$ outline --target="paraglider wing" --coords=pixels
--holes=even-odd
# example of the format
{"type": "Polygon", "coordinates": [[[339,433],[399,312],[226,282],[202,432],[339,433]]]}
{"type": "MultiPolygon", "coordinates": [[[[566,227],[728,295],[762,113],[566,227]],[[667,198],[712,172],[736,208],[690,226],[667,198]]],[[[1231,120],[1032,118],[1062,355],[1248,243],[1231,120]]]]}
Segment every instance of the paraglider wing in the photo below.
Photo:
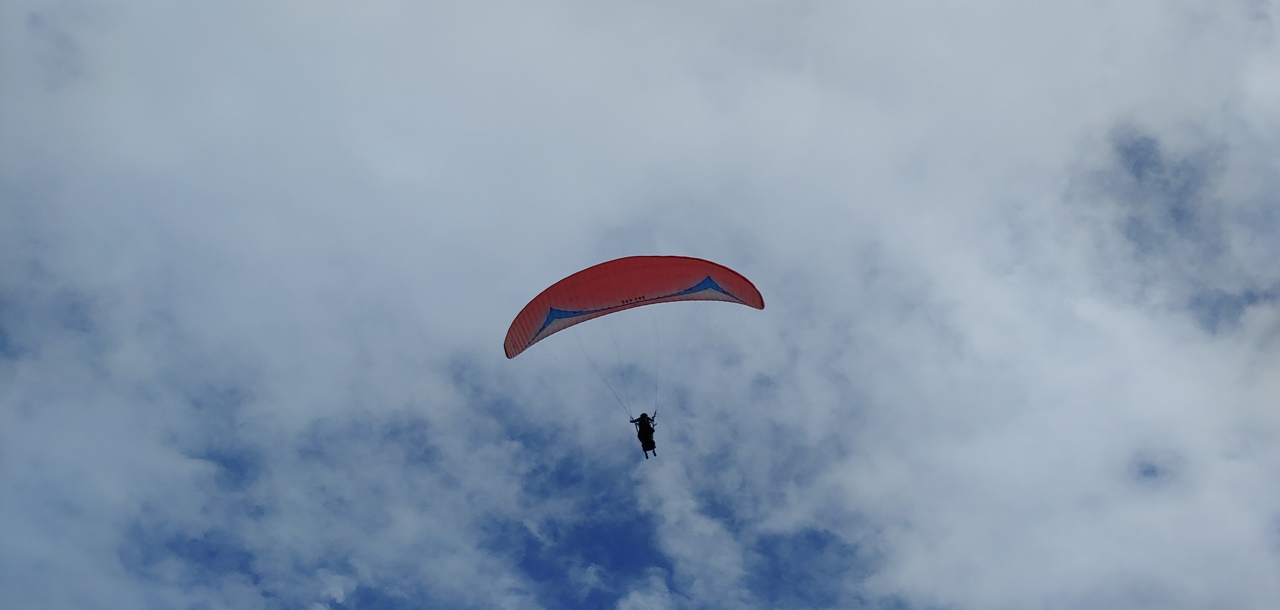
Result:
{"type": "Polygon", "coordinates": [[[639,256],[616,259],[582,270],[559,281],[534,298],[517,316],[509,328],[504,345],[506,357],[513,358],[539,341],[571,326],[605,315],[641,306],[665,302],[703,300],[736,303],[759,309],[764,309],[763,298],[754,285],[740,274],[726,267],[702,259],[674,256],[639,256]]]}

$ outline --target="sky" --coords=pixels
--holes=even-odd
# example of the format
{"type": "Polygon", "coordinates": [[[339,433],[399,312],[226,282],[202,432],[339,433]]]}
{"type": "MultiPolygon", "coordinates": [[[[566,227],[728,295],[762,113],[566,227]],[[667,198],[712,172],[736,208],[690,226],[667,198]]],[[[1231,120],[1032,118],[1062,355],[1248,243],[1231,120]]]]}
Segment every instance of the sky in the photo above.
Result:
{"type": "Polygon", "coordinates": [[[528,2],[11,0],[0,5],[0,606],[7,609],[834,608],[913,610],[1272,609],[1280,594],[1280,2],[1265,0],[890,2],[778,1],[528,2]],[[647,254],[695,256],[730,266],[755,282],[768,306],[760,311],[722,303],[665,304],[619,313],[561,332],[508,361],[500,345],[515,314],[547,285],[611,258],[647,254]],[[657,408],[657,455],[645,460],[627,416],[657,408]]]}

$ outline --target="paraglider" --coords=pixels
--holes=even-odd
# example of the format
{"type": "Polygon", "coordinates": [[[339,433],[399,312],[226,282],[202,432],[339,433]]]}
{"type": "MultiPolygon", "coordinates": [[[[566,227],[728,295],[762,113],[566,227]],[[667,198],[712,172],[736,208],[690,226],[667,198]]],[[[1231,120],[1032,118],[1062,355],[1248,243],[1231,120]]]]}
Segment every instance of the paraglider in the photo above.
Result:
{"type": "Polygon", "coordinates": [[[653,452],[656,457],[656,445],[654,441],[653,436],[656,424],[656,409],[653,418],[642,412],[638,418],[629,420],[636,426],[637,432],[637,436],[641,443],[646,459],[649,459],[649,452],[653,452]]]}
{"type": "MultiPolygon", "coordinates": [[[[504,344],[507,359],[515,358],[537,343],[567,328],[600,317],[639,307],[678,301],[718,301],[738,304],[757,309],[764,309],[764,301],[758,289],[742,275],[724,266],[701,259],[678,256],[636,256],[617,259],[593,266],[568,276],[545,289],[522,309],[510,325],[504,344]]],[[[633,420],[647,460],[650,452],[656,453],[653,437],[653,418],[643,414],[633,420]]]]}

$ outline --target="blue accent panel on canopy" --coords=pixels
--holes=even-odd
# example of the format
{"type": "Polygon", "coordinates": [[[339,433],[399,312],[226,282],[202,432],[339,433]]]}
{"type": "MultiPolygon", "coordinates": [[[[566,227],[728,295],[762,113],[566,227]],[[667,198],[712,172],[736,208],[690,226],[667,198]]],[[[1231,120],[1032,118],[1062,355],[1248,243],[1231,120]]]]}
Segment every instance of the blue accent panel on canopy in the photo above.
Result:
{"type": "Polygon", "coordinates": [[[534,336],[535,338],[539,335],[549,326],[557,320],[562,319],[590,315],[590,314],[608,310],[613,308],[607,308],[596,310],[570,311],[550,308],[544,322],[534,336]]]}
{"type": "MultiPolygon", "coordinates": [[[[551,324],[558,320],[605,313],[626,308],[634,304],[626,304],[590,310],[562,310],[550,307],[542,325],[534,335],[533,340],[537,339],[551,324]]],[[[709,276],[691,287],[671,294],[647,299],[647,302],[656,302],[661,300],[687,296],[706,291],[714,291],[725,295],[737,302],[745,304],[742,300],[724,289],[709,276]]]]}
{"type": "Polygon", "coordinates": [[[685,290],[661,298],[668,298],[688,295],[704,291],[711,290],[725,295],[741,303],[742,301],[732,294],[725,290],[720,286],[708,275],[706,278],[694,286],[685,290]]]}

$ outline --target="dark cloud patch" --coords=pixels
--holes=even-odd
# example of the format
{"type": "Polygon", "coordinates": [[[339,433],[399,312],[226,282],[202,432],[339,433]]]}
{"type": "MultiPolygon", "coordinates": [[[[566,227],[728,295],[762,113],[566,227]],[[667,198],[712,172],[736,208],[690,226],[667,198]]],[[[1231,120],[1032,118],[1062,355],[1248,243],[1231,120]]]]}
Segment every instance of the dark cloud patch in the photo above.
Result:
{"type": "Polygon", "coordinates": [[[14,338],[10,333],[9,327],[19,322],[14,314],[15,309],[8,300],[0,296],[0,359],[14,360],[20,357],[23,352],[19,347],[14,338]]]}
{"type": "Polygon", "coordinates": [[[750,394],[755,401],[768,402],[776,400],[779,388],[777,381],[771,376],[763,374],[756,374],[751,381],[751,389],[750,394]]]}
{"type": "Polygon", "coordinates": [[[867,604],[869,608],[874,608],[877,610],[942,610],[942,606],[929,606],[911,605],[898,596],[887,596],[877,599],[872,603],[867,604]]]}
{"type": "Polygon", "coordinates": [[[243,575],[256,585],[261,579],[253,567],[254,555],[240,542],[223,533],[215,531],[196,537],[178,535],[166,539],[161,547],[169,556],[185,562],[194,568],[195,580],[203,580],[207,577],[218,577],[230,574],[243,575]]]}
{"type": "Polygon", "coordinates": [[[122,565],[131,572],[145,578],[185,585],[215,586],[226,577],[238,577],[258,586],[263,580],[255,565],[255,556],[248,546],[227,531],[216,530],[194,533],[170,530],[159,524],[138,521],[129,528],[124,542],[117,552],[122,565]]]}
{"type": "Polygon", "coordinates": [[[1161,487],[1169,484],[1181,476],[1184,465],[1184,459],[1177,453],[1167,450],[1140,450],[1132,455],[1128,465],[1128,473],[1130,478],[1135,484],[1146,487],[1161,487]]]}
{"type": "Polygon", "coordinates": [[[256,482],[264,470],[264,464],[261,452],[253,448],[245,447],[225,447],[211,450],[197,457],[213,463],[219,469],[215,480],[219,490],[225,492],[236,492],[245,490],[256,482]]]}
{"type": "Polygon", "coordinates": [[[709,488],[701,490],[695,494],[700,514],[719,522],[732,531],[738,531],[742,524],[736,505],[738,499],[718,489],[709,488]]]}
{"type": "Polygon", "coordinates": [[[458,361],[453,370],[454,385],[466,395],[473,409],[492,429],[484,431],[521,444],[528,453],[527,469],[521,476],[521,491],[530,502],[528,520],[496,519],[485,526],[487,549],[513,558],[521,573],[536,585],[535,594],[546,607],[569,608],[596,608],[611,606],[630,584],[647,579],[653,567],[671,573],[671,561],[658,550],[656,528],[649,514],[640,512],[635,481],[622,475],[618,460],[594,460],[565,444],[564,430],[551,421],[533,418],[508,399],[494,393],[491,385],[478,382],[484,377],[480,369],[458,361]],[[551,513],[543,509],[555,506],[551,513]]]}
{"type": "Polygon", "coordinates": [[[550,595],[549,607],[561,607],[572,598],[586,607],[601,607],[606,600],[599,597],[622,587],[625,583],[644,579],[651,568],[658,567],[671,572],[671,562],[658,550],[655,526],[650,515],[640,512],[636,489],[629,480],[619,478],[614,467],[570,455],[548,467],[535,468],[526,475],[523,487],[535,497],[570,502],[573,509],[563,514],[556,514],[538,523],[540,537],[535,539],[522,526],[524,546],[520,567],[527,574],[545,587],[544,595],[550,595]],[[609,575],[598,591],[583,588],[579,573],[593,566],[609,575]]]}
{"type": "MultiPolygon", "coordinates": [[[[548,607],[565,608],[596,608],[611,606],[627,585],[646,579],[654,567],[670,573],[671,563],[656,547],[656,529],[650,517],[635,510],[636,496],[613,487],[604,486],[580,506],[538,524],[536,535],[527,523],[511,520],[496,521],[485,527],[489,540],[486,545],[490,550],[514,557],[521,572],[536,585],[537,598],[548,607]],[[591,582],[592,575],[600,581],[591,582]]],[[[574,474],[569,481],[579,480],[574,474]]]]}
{"type": "Polygon", "coordinates": [[[553,420],[535,417],[511,397],[496,390],[492,384],[495,380],[488,377],[484,369],[467,359],[457,358],[448,365],[448,376],[455,388],[464,396],[470,410],[479,417],[471,418],[473,429],[454,432],[477,436],[513,439],[523,444],[530,451],[539,451],[555,446],[563,437],[563,433],[553,420]]]}
{"type": "Polygon", "coordinates": [[[254,397],[253,391],[242,385],[205,382],[187,392],[187,398],[191,406],[198,411],[208,414],[230,414],[252,401],[254,397]]]}
{"type": "Polygon", "coordinates": [[[640,579],[650,567],[659,567],[670,571],[672,565],[656,546],[655,526],[649,516],[640,513],[634,509],[634,495],[627,495],[633,503],[629,506],[615,506],[618,510],[604,510],[604,518],[590,516],[591,511],[602,507],[586,506],[587,518],[572,522],[560,532],[559,543],[566,549],[581,558],[582,565],[598,565],[624,579],[640,579]]]}
{"type": "Polygon", "coordinates": [[[99,345],[102,339],[95,334],[99,329],[99,313],[93,298],[82,292],[69,289],[51,289],[51,281],[46,280],[37,285],[28,285],[25,290],[0,296],[0,357],[14,359],[39,351],[40,347],[61,337],[70,337],[77,341],[89,341],[91,345],[99,345]]]}
{"type": "Polygon", "coordinates": [[[44,71],[43,76],[46,86],[53,88],[64,86],[84,75],[84,53],[70,31],[66,11],[51,9],[28,13],[24,22],[24,31],[36,41],[31,47],[37,51],[37,60],[44,71]]]}
{"type": "Polygon", "coordinates": [[[16,359],[20,353],[16,346],[12,341],[7,331],[0,325],[0,359],[16,359]]]}
{"type": "Polygon", "coordinates": [[[1152,480],[1157,479],[1167,474],[1167,470],[1158,463],[1150,460],[1138,458],[1132,466],[1134,477],[1140,480],[1152,480]]]}
{"type": "Polygon", "coordinates": [[[849,584],[866,578],[872,571],[871,562],[861,554],[857,546],[848,544],[832,533],[822,530],[806,529],[790,534],[765,535],[759,538],[752,550],[748,581],[751,592],[770,607],[809,608],[841,606],[842,591],[849,584]]]}
{"type": "Polygon", "coordinates": [[[1251,289],[1233,293],[1220,290],[1209,290],[1194,295],[1188,306],[1200,327],[1211,334],[1231,329],[1237,326],[1241,317],[1248,308],[1263,303],[1275,303],[1278,299],[1276,290],[1260,290],[1251,289]]]}
{"type": "Polygon", "coordinates": [[[1165,165],[1159,143],[1155,138],[1137,131],[1126,130],[1120,133],[1116,134],[1113,146],[1123,168],[1135,181],[1144,182],[1150,177],[1157,175],[1163,172],[1165,165]]]}
{"type": "Polygon", "coordinates": [[[331,603],[329,607],[335,610],[406,610],[430,607],[429,600],[424,600],[403,591],[361,585],[345,597],[342,602],[331,603]]]}
{"type": "Polygon", "coordinates": [[[847,450],[837,431],[817,439],[810,438],[803,430],[772,424],[772,434],[766,437],[772,445],[773,450],[769,486],[770,490],[780,490],[791,484],[808,485],[826,472],[826,464],[841,459],[847,454],[847,450]]]}
{"type": "Polygon", "coordinates": [[[1219,254],[1222,248],[1219,226],[1212,213],[1208,192],[1215,178],[1221,171],[1220,151],[1210,146],[1179,155],[1170,154],[1156,137],[1134,126],[1124,126],[1112,135],[1111,145],[1117,170],[1107,182],[1121,204],[1120,230],[1140,256],[1161,256],[1180,244],[1191,244],[1200,256],[1219,254]]]}
{"type": "Polygon", "coordinates": [[[77,291],[65,290],[54,295],[48,305],[48,313],[58,327],[72,332],[88,334],[93,332],[96,328],[92,303],[88,296],[77,291]]]}
{"type": "MultiPolygon", "coordinates": [[[[194,383],[185,393],[185,398],[199,424],[176,442],[186,446],[184,453],[196,459],[207,461],[216,468],[214,481],[219,494],[234,494],[245,492],[255,484],[268,468],[266,452],[251,439],[245,436],[242,415],[244,408],[257,400],[254,391],[243,385],[208,380],[194,383]]],[[[259,509],[251,509],[250,513],[256,513],[259,509]]]]}
{"type": "Polygon", "coordinates": [[[811,485],[826,472],[832,456],[844,456],[847,452],[840,430],[815,439],[804,431],[767,417],[753,417],[724,422],[713,443],[700,455],[694,476],[696,483],[693,495],[699,514],[716,521],[732,532],[743,532],[764,518],[777,507],[787,504],[789,491],[811,485]]]}
{"type": "Polygon", "coordinates": [[[1213,334],[1234,331],[1251,308],[1277,302],[1276,275],[1257,246],[1272,243],[1267,230],[1275,221],[1269,206],[1234,181],[1240,160],[1229,157],[1229,139],[1208,134],[1183,132],[1177,139],[1130,123],[1114,129],[1107,140],[1109,154],[1104,163],[1084,180],[1091,213],[1097,212],[1100,248],[1094,263],[1102,285],[1119,297],[1168,311],[1181,311],[1205,332],[1213,334]]]}
{"type": "Polygon", "coordinates": [[[382,431],[384,442],[394,447],[398,455],[408,467],[426,467],[435,465],[440,458],[440,452],[434,441],[435,427],[426,419],[402,415],[385,422],[382,426],[382,431]]]}
{"type": "Polygon", "coordinates": [[[360,447],[359,454],[386,464],[414,468],[430,467],[436,464],[440,456],[434,437],[436,431],[428,421],[406,414],[377,415],[366,413],[353,413],[351,417],[336,420],[322,419],[311,424],[304,432],[297,448],[297,453],[302,459],[320,466],[330,465],[336,468],[348,463],[353,451],[360,447]]]}
{"type": "Polygon", "coordinates": [[[1269,545],[1274,556],[1280,558],[1280,514],[1276,514],[1271,519],[1269,530],[1269,545]]]}

